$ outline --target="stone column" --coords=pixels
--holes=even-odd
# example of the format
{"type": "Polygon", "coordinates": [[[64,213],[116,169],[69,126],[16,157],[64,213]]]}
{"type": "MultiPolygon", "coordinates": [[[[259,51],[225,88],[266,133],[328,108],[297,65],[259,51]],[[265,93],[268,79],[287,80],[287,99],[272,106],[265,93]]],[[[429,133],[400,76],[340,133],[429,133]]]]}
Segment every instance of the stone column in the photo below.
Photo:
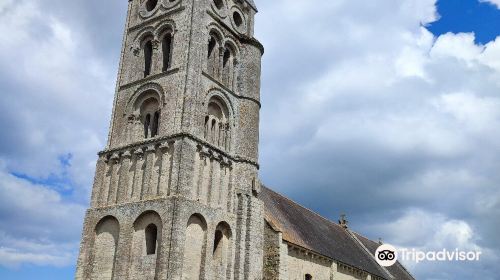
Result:
{"type": "Polygon", "coordinates": [[[336,262],[334,261],[332,261],[331,267],[330,280],[334,280],[338,271],[338,266],[336,262]]]}
{"type": "Polygon", "coordinates": [[[135,159],[135,164],[134,177],[133,184],[132,188],[133,188],[132,194],[131,201],[140,201],[142,192],[143,178],[144,153],[143,149],[142,148],[138,148],[138,149],[134,151],[135,159]]]}
{"type": "Polygon", "coordinates": [[[125,151],[122,156],[122,161],[120,171],[120,176],[118,186],[118,203],[123,203],[127,201],[127,195],[129,192],[129,172],[131,160],[131,155],[130,151],[125,151]]]}
{"type": "Polygon", "coordinates": [[[115,153],[111,156],[110,161],[110,166],[111,172],[109,182],[109,192],[107,200],[107,205],[115,205],[117,201],[117,195],[119,176],[120,161],[120,157],[118,153],[115,153]]]}
{"type": "Polygon", "coordinates": [[[106,160],[104,156],[100,156],[97,162],[96,167],[96,173],[94,178],[94,182],[92,192],[91,203],[91,207],[94,208],[98,207],[100,202],[102,189],[103,186],[103,182],[106,170],[106,164],[105,162],[106,160]]]}
{"type": "Polygon", "coordinates": [[[115,264],[113,276],[113,280],[118,280],[129,279],[128,277],[130,265],[130,258],[131,254],[130,249],[132,242],[133,235],[134,231],[133,220],[128,220],[126,221],[121,221],[120,228],[119,238],[116,251],[115,258],[115,264]]]}

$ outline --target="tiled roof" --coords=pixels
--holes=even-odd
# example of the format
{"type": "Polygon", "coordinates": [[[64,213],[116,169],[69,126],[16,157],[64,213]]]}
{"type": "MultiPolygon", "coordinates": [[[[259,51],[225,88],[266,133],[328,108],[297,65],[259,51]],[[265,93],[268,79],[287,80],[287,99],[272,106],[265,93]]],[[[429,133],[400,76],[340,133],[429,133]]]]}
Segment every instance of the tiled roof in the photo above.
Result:
{"type": "MultiPolygon", "coordinates": [[[[394,265],[386,268],[395,278],[399,280],[399,279],[404,280],[409,279],[414,280],[414,279],[409,272],[405,269],[402,264],[398,262],[394,265]]],[[[367,238],[357,233],[355,233],[356,236],[370,252],[374,255],[376,251],[380,244],[367,238]]]]}
{"type": "MultiPolygon", "coordinates": [[[[353,233],[319,215],[305,208],[283,196],[263,186],[260,197],[264,203],[266,220],[276,229],[282,232],[283,239],[288,242],[312,251],[324,256],[340,262],[360,269],[374,275],[388,279],[393,279],[386,270],[377,264],[373,256],[363,246],[368,247],[367,249],[371,250],[373,244],[367,242],[362,238],[361,243],[354,238],[353,233]],[[364,245],[365,242],[370,246],[364,245]]],[[[394,276],[399,280],[414,279],[410,276],[404,278],[396,277],[401,269],[398,268],[394,276]]]]}

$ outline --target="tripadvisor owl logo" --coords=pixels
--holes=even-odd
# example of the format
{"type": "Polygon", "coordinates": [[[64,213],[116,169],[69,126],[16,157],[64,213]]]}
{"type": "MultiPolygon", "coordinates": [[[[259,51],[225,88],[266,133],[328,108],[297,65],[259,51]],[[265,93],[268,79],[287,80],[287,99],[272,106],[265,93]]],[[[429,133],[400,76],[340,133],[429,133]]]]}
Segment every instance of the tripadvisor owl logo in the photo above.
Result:
{"type": "Polygon", "coordinates": [[[384,244],[380,246],[379,246],[375,253],[375,258],[378,264],[382,266],[387,267],[394,265],[397,261],[397,252],[396,248],[388,244],[384,244]]]}
{"type": "Polygon", "coordinates": [[[383,244],[378,247],[374,256],[378,264],[384,267],[388,267],[394,265],[399,260],[403,262],[412,262],[419,263],[425,261],[432,261],[430,262],[438,261],[442,262],[447,261],[458,261],[460,262],[479,261],[482,253],[481,251],[464,251],[457,248],[454,250],[442,249],[438,251],[423,251],[415,249],[400,248],[396,249],[395,247],[388,244],[383,244]]]}

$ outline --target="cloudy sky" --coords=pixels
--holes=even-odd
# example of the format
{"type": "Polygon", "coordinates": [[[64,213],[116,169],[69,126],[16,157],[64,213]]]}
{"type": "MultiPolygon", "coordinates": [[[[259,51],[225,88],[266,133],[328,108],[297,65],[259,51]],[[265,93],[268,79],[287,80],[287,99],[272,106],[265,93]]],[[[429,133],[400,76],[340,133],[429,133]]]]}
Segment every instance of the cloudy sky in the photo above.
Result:
{"type": "MultiPolygon", "coordinates": [[[[395,245],[425,250],[442,249],[481,250],[483,254],[481,261],[472,263],[435,263],[407,264],[417,279],[500,279],[500,237],[500,37],[500,0],[368,0],[272,0],[255,0],[260,10],[257,19],[256,36],[266,47],[263,65],[261,136],[261,176],[265,184],[333,220],[343,212],[347,213],[352,228],[375,240],[380,238],[395,245]]],[[[105,146],[110,115],[126,8],[126,0],[0,0],[0,240],[0,279],[72,279],[84,212],[88,204],[97,151],[105,146]]]]}

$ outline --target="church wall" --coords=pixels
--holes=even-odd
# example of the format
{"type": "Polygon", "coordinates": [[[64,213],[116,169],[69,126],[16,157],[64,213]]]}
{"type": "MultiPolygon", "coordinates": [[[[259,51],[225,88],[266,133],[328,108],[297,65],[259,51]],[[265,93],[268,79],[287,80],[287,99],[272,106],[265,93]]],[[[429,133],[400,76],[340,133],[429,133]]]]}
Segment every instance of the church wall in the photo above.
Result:
{"type": "Polygon", "coordinates": [[[281,246],[282,240],[279,232],[277,232],[266,222],[264,229],[264,253],[263,260],[264,258],[263,267],[263,280],[272,280],[279,279],[280,271],[284,265],[281,262],[281,246]]]}
{"type": "Polygon", "coordinates": [[[239,63],[236,69],[237,75],[236,91],[240,93],[247,98],[260,102],[260,88],[261,84],[260,80],[261,66],[261,60],[262,54],[261,49],[253,45],[249,44],[242,44],[240,50],[239,63]]]}
{"type": "Polygon", "coordinates": [[[114,263],[119,235],[119,225],[117,220],[111,217],[109,217],[102,220],[97,226],[95,232],[96,235],[94,243],[95,245],[92,251],[93,261],[93,268],[91,272],[91,278],[98,280],[112,280],[115,265],[114,263]]]}
{"type": "Polygon", "coordinates": [[[196,280],[201,278],[205,265],[204,257],[207,244],[207,234],[206,229],[207,225],[203,219],[196,215],[193,215],[188,221],[186,229],[184,247],[184,253],[182,273],[182,280],[196,280]]]}
{"type": "Polygon", "coordinates": [[[178,210],[174,219],[172,235],[172,243],[176,246],[172,248],[169,265],[170,269],[169,279],[184,279],[194,277],[192,273],[194,264],[187,260],[196,260],[196,264],[198,263],[197,258],[201,255],[201,264],[199,268],[195,267],[198,274],[202,275],[206,279],[219,279],[214,276],[221,271],[220,264],[223,262],[218,262],[215,253],[220,251],[214,250],[216,232],[223,224],[228,234],[224,246],[227,250],[220,256],[224,256],[224,272],[229,279],[233,279],[235,247],[236,247],[235,237],[237,229],[235,217],[227,214],[224,209],[215,210],[208,206],[200,206],[200,204],[194,201],[185,200],[184,198],[178,198],[177,204],[182,206],[178,210]],[[203,239],[194,236],[201,236],[200,227],[195,227],[196,223],[189,222],[194,215],[203,221],[203,239]],[[200,255],[198,252],[201,245],[202,249],[200,255]]]}
{"type": "Polygon", "coordinates": [[[259,105],[252,101],[240,101],[240,114],[237,120],[240,131],[239,132],[242,137],[237,140],[239,140],[236,149],[238,154],[245,158],[255,161],[257,161],[258,157],[259,128],[259,105]]]}
{"type": "Polygon", "coordinates": [[[367,280],[371,279],[370,276],[364,276],[356,275],[351,272],[344,270],[340,270],[335,273],[334,272],[333,280],[367,280]]]}
{"type": "MultiPolygon", "coordinates": [[[[161,199],[142,202],[132,205],[121,205],[114,207],[93,208],[87,211],[77,267],[76,279],[102,279],[94,275],[94,264],[100,257],[109,255],[108,249],[112,246],[102,246],[104,241],[110,244],[110,238],[100,238],[100,232],[110,232],[116,241],[114,259],[107,267],[113,266],[111,279],[142,279],[131,275],[138,273],[132,267],[139,263],[147,270],[144,274],[155,274],[160,279],[166,279],[168,255],[164,253],[169,251],[171,237],[170,232],[172,221],[171,214],[174,202],[170,199],[161,199]],[[144,257],[142,243],[139,247],[137,242],[143,242],[140,226],[136,222],[147,224],[156,223],[158,229],[156,256],[144,257]],[[103,231],[100,225],[109,220],[116,220],[116,226],[111,230],[103,231]],[[158,213],[153,217],[147,213],[158,213]],[[100,252],[99,250],[106,250],[106,254],[100,252]]],[[[99,275],[110,275],[106,272],[99,275]]]]}
{"type": "Polygon", "coordinates": [[[163,225],[161,219],[157,213],[153,212],[149,212],[141,215],[135,222],[131,245],[131,254],[130,270],[129,274],[132,279],[139,280],[146,280],[158,278],[157,271],[157,262],[161,259],[158,257],[162,254],[161,249],[161,243],[162,229],[163,225]],[[149,229],[153,224],[156,230],[154,236],[149,236],[150,234],[149,229]]]}
{"type": "Polygon", "coordinates": [[[93,193],[92,202],[93,207],[101,207],[171,196],[173,193],[173,187],[175,183],[173,173],[179,161],[175,161],[176,149],[178,145],[172,140],[146,145],[138,145],[101,154],[98,161],[93,193]]]}
{"type": "Polygon", "coordinates": [[[305,279],[305,275],[309,273],[312,277],[312,279],[323,279],[325,280],[330,279],[331,269],[331,262],[327,260],[300,249],[291,247],[288,251],[287,261],[288,275],[287,279],[292,280],[301,280],[305,279]]]}
{"type": "Polygon", "coordinates": [[[327,280],[365,280],[382,279],[371,275],[369,273],[316,254],[312,252],[291,244],[282,239],[282,233],[274,229],[267,221],[264,230],[264,241],[263,280],[304,280],[306,274],[310,274],[312,279],[327,280]]]}

